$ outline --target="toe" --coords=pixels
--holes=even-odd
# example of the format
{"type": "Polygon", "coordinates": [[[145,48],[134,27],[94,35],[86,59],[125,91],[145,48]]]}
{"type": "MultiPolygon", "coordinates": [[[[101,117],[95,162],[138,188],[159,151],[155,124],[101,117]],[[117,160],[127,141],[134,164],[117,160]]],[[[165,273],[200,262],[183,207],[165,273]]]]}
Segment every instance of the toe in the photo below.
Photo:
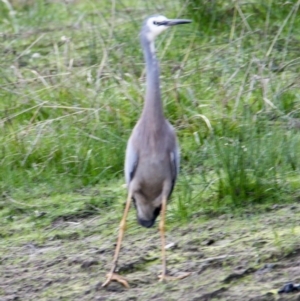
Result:
{"type": "Polygon", "coordinates": [[[115,273],[111,274],[107,274],[107,280],[103,283],[102,287],[106,287],[111,281],[115,281],[118,282],[124,286],[124,287],[129,288],[130,288],[130,287],[126,279],[123,277],[115,273]]]}

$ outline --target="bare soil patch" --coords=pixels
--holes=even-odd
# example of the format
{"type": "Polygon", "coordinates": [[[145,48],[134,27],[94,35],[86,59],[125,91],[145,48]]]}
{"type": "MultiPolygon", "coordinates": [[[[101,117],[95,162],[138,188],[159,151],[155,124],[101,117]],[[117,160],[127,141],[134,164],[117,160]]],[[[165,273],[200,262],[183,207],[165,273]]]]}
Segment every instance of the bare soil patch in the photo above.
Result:
{"type": "Polygon", "coordinates": [[[29,241],[25,244],[19,245],[13,241],[1,247],[0,270],[0,301],[27,300],[142,300],[235,300],[239,301],[300,300],[300,292],[295,292],[284,294],[278,294],[278,290],[287,282],[300,282],[300,213],[300,206],[296,203],[291,211],[291,206],[275,209],[263,214],[247,216],[240,218],[225,215],[202,222],[195,220],[187,225],[173,227],[167,234],[167,243],[171,245],[167,253],[169,273],[175,275],[184,272],[192,272],[189,277],[179,281],[163,283],[159,282],[157,276],[160,272],[160,242],[157,227],[147,230],[131,222],[125,238],[119,264],[119,272],[128,279],[131,289],[126,289],[116,282],[104,289],[101,286],[110,267],[117,235],[116,226],[108,225],[104,231],[100,226],[99,233],[84,232],[89,227],[96,227],[101,220],[87,218],[76,221],[76,232],[72,223],[61,220],[60,225],[64,230],[69,229],[70,236],[55,236],[39,244],[29,241]]]}

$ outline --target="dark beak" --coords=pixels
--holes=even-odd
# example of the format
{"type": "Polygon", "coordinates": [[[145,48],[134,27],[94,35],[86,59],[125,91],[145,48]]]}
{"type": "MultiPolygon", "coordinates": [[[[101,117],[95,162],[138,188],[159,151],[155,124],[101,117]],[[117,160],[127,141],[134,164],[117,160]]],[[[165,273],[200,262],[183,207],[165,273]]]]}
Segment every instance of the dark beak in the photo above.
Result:
{"type": "Polygon", "coordinates": [[[158,22],[157,21],[158,25],[171,26],[183,24],[187,24],[192,22],[191,20],[185,19],[168,19],[170,20],[160,21],[162,22],[158,22]]]}

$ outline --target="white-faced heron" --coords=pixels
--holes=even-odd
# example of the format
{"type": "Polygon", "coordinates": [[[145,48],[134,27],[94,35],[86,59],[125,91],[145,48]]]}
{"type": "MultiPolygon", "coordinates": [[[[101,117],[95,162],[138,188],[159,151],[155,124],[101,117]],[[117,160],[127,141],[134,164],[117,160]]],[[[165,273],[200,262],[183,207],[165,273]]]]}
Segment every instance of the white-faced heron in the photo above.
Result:
{"type": "Polygon", "coordinates": [[[141,44],[143,49],[146,66],[146,91],[144,107],[140,118],[133,130],[127,144],[125,164],[125,175],[128,191],[128,195],[124,212],[120,225],[119,235],[115,252],[112,268],[105,282],[102,286],[106,286],[113,280],[120,282],[125,286],[129,287],[127,281],[122,277],[115,273],[120,249],[125,229],[126,220],[132,199],[136,209],[139,224],[148,228],[153,226],[158,215],[161,214],[159,228],[161,236],[162,252],[162,263],[163,267],[160,279],[164,280],[171,277],[167,276],[165,249],[165,218],[167,201],[171,194],[178,174],[180,157],[175,131],[169,122],[165,119],[162,106],[159,75],[159,65],[155,53],[154,41],[157,36],[171,26],[182,24],[190,23],[190,20],[178,19],[169,19],[160,15],[148,17],[144,22],[140,34],[141,44]]]}

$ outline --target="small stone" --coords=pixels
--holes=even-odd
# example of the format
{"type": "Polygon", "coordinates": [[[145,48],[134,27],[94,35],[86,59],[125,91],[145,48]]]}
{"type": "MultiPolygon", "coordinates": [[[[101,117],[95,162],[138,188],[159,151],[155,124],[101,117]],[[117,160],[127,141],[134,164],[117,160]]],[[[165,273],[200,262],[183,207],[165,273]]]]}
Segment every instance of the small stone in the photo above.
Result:
{"type": "Polygon", "coordinates": [[[279,290],[278,291],[279,294],[285,293],[289,293],[297,291],[300,291],[300,284],[295,284],[291,282],[286,284],[279,290]]]}
{"type": "Polygon", "coordinates": [[[172,242],[172,243],[167,244],[165,247],[166,251],[168,249],[171,249],[172,250],[177,248],[178,247],[177,243],[172,242]]]}

